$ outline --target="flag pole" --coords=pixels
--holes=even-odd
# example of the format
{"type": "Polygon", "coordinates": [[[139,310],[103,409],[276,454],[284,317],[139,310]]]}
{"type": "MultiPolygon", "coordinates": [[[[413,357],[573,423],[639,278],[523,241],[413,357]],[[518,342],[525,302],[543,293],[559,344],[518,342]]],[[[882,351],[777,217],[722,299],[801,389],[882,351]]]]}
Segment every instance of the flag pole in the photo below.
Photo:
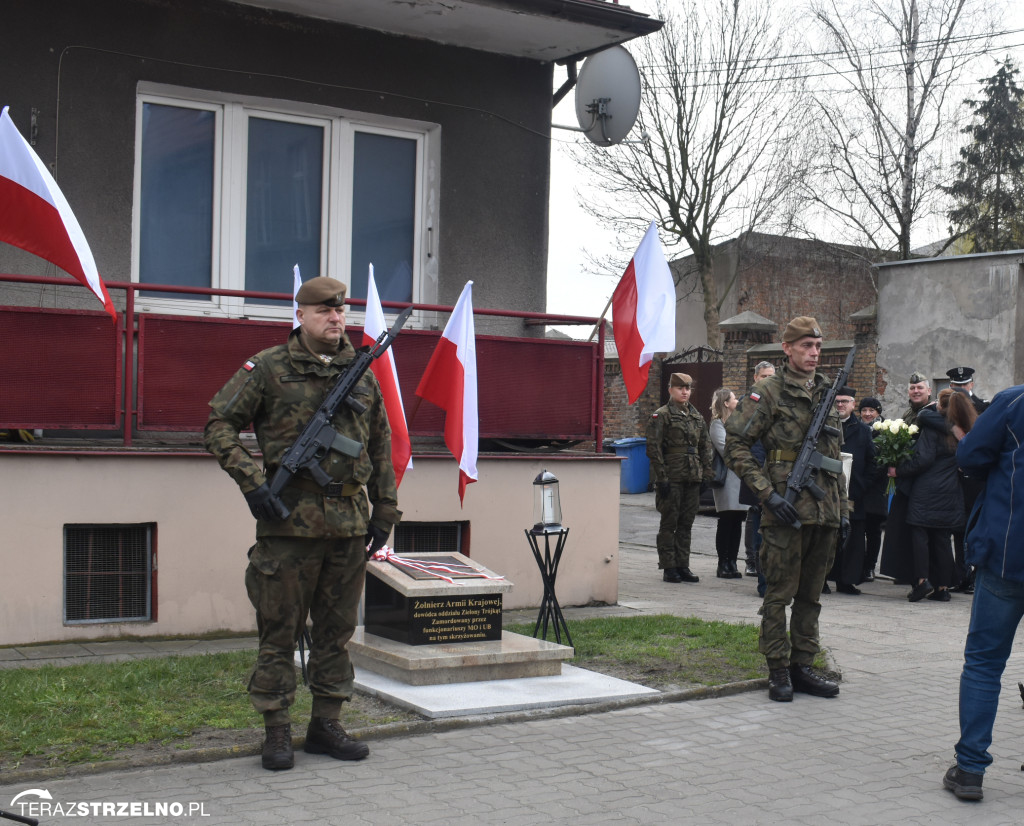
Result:
{"type": "Polygon", "coordinates": [[[614,291],[610,296],[604,308],[598,318],[599,320],[588,337],[587,342],[591,341],[597,333],[601,323],[604,319],[607,312],[612,303],[614,295],[614,291]]]}

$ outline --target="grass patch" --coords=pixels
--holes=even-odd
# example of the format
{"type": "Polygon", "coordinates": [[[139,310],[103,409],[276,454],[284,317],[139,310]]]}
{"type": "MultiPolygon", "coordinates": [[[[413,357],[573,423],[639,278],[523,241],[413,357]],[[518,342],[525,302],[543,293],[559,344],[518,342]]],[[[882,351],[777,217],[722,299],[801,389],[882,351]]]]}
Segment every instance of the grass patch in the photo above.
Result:
{"type": "MultiPolygon", "coordinates": [[[[255,658],[254,652],[241,651],[201,655],[161,657],[114,663],[93,663],[0,671],[0,770],[102,761],[145,745],[176,749],[196,747],[189,739],[204,731],[209,745],[221,745],[248,741],[257,742],[262,738],[262,721],[249,704],[246,686],[255,658]],[[216,736],[215,732],[231,732],[231,739],[216,736]]],[[[395,709],[383,714],[375,707],[369,715],[359,697],[344,706],[343,724],[352,729],[416,716],[395,709]]],[[[293,719],[306,723],[311,709],[311,694],[300,685],[293,708],[293,719]]]]}
{"type": "MultiPolygon", "coordinates": [[[[757,650],[758,627],[661,614],[587,619],[567,622],[575,648],[574,665],[660,689],[722,684],[768,676],[764,657],[757,650]]],[[[529,636],[533,634],[533,622],[505,627],[511,631],[529,636]]],[[[554,639],[549,628],[549,641],[554,639]]]]}
{"type": "MultiPolygon", "coordinates": [[[[251,746],[262,741],[262,721],[252,710],[245,688],[256,652],[242,651],[200,655],[160,657],[113,663],[98,662],[66,666],[0,670],[0,771],[64,766],[185,749],[218,746],[251,746]]],[[[640,615],[579,620],[568,623],[575,647],[574,665],[663,690],[729,683],[767,676],[764,658],[757,651],[758,627],[664,615],[640,615]]],[[[353,730],[419,717],[360,694],[343,706],[342,724],[353,730]]],[[[302,734],[311,709],[311,695],[300,683],[293,708],[294,734],[302,734]]],[[[506,625],[504,629],[532,637],[534,623],[506,625]]],[[[814,665],[824,667],[822,656],[814,665]]]]}

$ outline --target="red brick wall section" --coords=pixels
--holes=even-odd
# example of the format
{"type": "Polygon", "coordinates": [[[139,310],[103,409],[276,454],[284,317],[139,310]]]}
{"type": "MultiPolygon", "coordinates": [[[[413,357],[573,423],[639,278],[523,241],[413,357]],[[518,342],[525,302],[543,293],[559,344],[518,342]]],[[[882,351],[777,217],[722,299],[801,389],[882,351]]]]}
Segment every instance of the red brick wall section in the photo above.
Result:
{"type": "Polygon", "coordinates": [[[872,279],[870,263],[862,257],[840,248],[813,241],[758,235],[748,240],[748,248],[744,251],[735,285],[737,306],[736,313],[751,311],[777,324],[780,333],[791,319],[798,316],[812,316],[818,321],[826,340],[853,339],[857,331],[851,315],[876,302],[877,296],[872,279]]]}

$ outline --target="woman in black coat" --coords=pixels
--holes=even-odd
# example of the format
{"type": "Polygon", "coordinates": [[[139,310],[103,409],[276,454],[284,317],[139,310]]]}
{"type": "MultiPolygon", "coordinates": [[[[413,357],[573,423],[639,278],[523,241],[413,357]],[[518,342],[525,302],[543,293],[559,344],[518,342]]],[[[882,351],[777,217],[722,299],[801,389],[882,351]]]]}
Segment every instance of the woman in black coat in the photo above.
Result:
{"type": "Polygon", "coordinates": [[[931,409],[922,409],[915,422],[921,429],[911,458],[898,465],[896,471],[900,479],[913,479],[907,510],[906,523],[910,528],[912,540],[913,587],[907,597],[912,603],[927,597],[932,600],[946,601],[950,599],[948,587],[955,584],[951,538],[953,530],[964,525],[964,504],[955,455],[956,442],[944,413],[931,409]]]}

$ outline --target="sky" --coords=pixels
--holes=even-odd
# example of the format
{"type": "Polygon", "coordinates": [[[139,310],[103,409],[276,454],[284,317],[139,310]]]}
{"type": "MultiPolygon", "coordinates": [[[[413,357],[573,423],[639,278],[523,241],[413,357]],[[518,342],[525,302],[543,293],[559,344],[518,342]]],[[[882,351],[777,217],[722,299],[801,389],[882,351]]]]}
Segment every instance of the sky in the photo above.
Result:
{"type": "MultiPolygon", "coordinates": [[[[587,272],[587,253],[596,258],[615,252],[611,234],[583,211],[582,202],[592,190],[588,183],[588,173],[571,160],[567,151],[571,145],[587,141],[580,133],[554,128],[552,132],[547,299],[547,312],[597,317],[601,314],[621,274],[598,275],[587,272]]],[[[1024,1],[1011,0],[1001,21],[1006,30],[1019,30],[1018,34],[999,42],[1015,46],[1014,52],[1019,65],[1024,64],[1024,1]]],[[[571,91],[553,111],[553,125],[577,126],[574,95],[571,91]]],[[[654,14],[654,0],[624,0],[623,4],[637,11],[654,14]]],[[[557,328],[576,338],[586,338],[591,328],[579,326],[557,328]]],[[[556,89],[566,79],[565,68],[556,66],[554,84],[556,89]]],[[[976,90],[970,88],[964,90],[964,98],[976,90]]],[[[638,138],[635,128],[629,139],[638,138]]],[[[937,239],[921,239],[923,243],[937,239]]],[[[638,231],[637,244],[642,240],[638,231]]]]}

